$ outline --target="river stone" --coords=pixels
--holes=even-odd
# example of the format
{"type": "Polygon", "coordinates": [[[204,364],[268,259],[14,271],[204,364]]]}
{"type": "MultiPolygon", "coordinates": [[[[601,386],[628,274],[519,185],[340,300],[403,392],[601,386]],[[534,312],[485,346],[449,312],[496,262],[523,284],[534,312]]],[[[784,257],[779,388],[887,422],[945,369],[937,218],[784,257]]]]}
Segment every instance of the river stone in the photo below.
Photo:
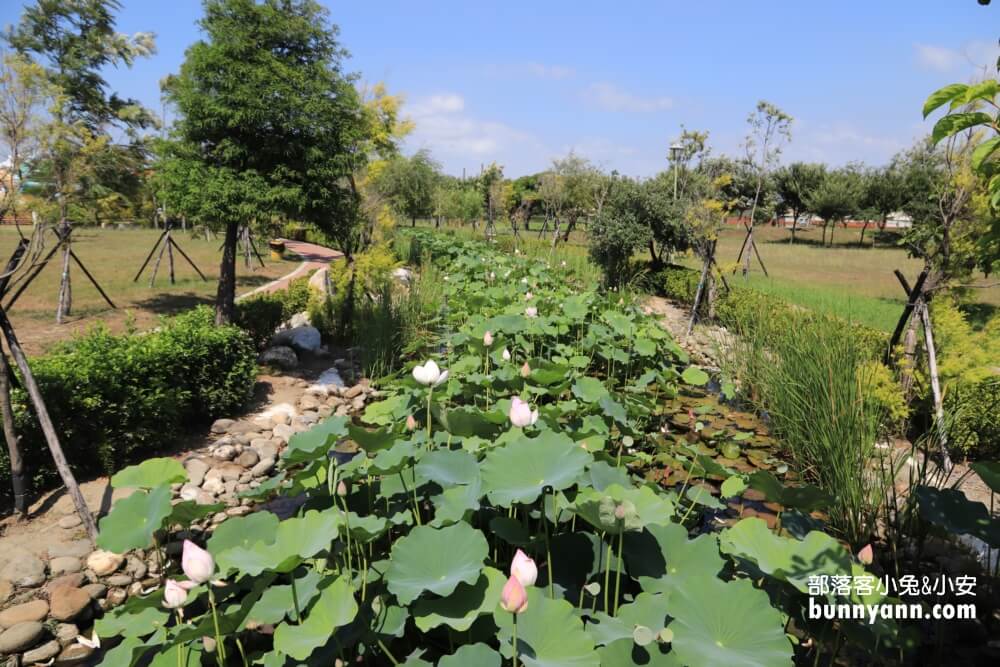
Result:
{"type": "Polygon", "coordinates": [[[59,667],[81,663],[89,658],[95,649],[78,643],[67,645],[55,659],[54,665],[59,667]]]}
{"type": "Polygon", "coordinates": [[[79,588],[61,588],[52,592],[50,600],[51,607],[50,614],[56,621],[70,621],[78,617],[82,612],[88,608],[91,602],[91,598],[88,592],[79,588]]]}
{"type": "Polygon", "coordinates": [[[314,352],[321,346],[321,334],[317,328],[308,326],[300,326],[278,332],[272,339],[272,344],[276,346],[288,346],[297,351],[314,352]]]}
{"type": "Polygon", "coordinates": [[[296,432],[294,428],[289,425],[279,424],[274,426],[273,433],[274,439],[277,439],[283,442],[287,442],[292,435],[296,432]]]}
{"type": "Polygon", "coordinates": [[[234,446],[226,444],[215,448],[212,452],[213,457],[226,461],[232,460],[236,455],[236,450],[234,446]]]}
{"type": "Polygon", "coordinates": [[[108,588],[105,584],[99,583],[95,583],[82,586],[80,590],[84,590],[92,600],[96,600],[102,598],[106,595],[108,588]]]}
{"type": "Polygon", "coordinates": [[[313,395],[305,394],[299,401],[299,407],[303,410],[314,410],[321,404],[313,395]]]}
{"type": "Polygon", "coordinates": [[[116,571],[124,561],[124,556],[103,550],[96,550],[87,558],[87,567],[91,570],[98,576],[106,576],[116,571]]]}
{"type": "Polygon", "coordinates": [[[82,586],[85,582],[85,576],[82,572],[77,572],[64,575],[49,581],[47,587],[50,594],[55,590],[62,587],[75,588],[82,586]]]}
{"type": "Polygon", "coordinates": [[[210,468],[209,464],[198,458],[193,458],[185,462],[184,466],[187,472],[190,484],[198,486],[202,483],[205,475],[210,468]]]}
{"type": "Polygon", "coordinates": [[[269,439],[256,439],[251,442],[250,447],[258,454],[258,460],[268,458],[276,458],[279,448],[279,444],[269,439]]]}
{"type": "Polygon", "coordinates": [[[0,627],[9,628],[22,623],[44,620],[48,616],[49,606],[45,600],[34,600],[7,608],[0,613],[0,627]]]}
{"type": "Polygon", "coordinates": [[[40,622],[33,621],[18,624],[0,633],[0,654],[17,653],[30,648],[36,644],[43,635],[45,628],[40,622]]]}
{"type": "Polygon", "coordinates": [[[45,579],[45,564],[40,558],[22,549],[17,549],[6,555],[11,559],[0,574],[0,578],[8,580],[16,587],[28,588],[35,587],[43,583],[45,579]]]}
{"type": "Polygon", "coordinates": [[[210,429],[212,434],[225,434],[231,426],[235,423],[234,419],[221,418],[214,421],[210,429]]]}
{"type": "Polygon", "coordinates": [[[264,458],[251,469],[251,474],[255,477],[261,477],[269,473],[273,468],[275,464],[275,460],[272,458],[264,458]]]}
{"type": "Polygon", "coordinates": [[[49,565],[50,572],[52,576],[59,576],[65,574],[70,574],[78,572],[82,569],[82,564],[79,558],[70,556],[61,556],[50,560],[49,565]]]}
{"type": "Polygon", "coordinates": [[[56,639],[63,647],[75,641],[77,636],[79,635],[79,629],[75,624],[69,623],[57,623],[54,633],[56,639]]]}
{"type": "Polygon", "coordinates": [[[72,529],[80,526],[82,522],[78,514],[74,513],[62,517],[58,522],[59,527],[66,529],[72,529]]]}
{"type": "Polygon", "coordinates": [[[298,358],[295,352],[292,348],[285,345],[277,345],[268,348],[260,354],[257,361],[262,365],[273,366],[285,370],[291,370],[298,366],[298,358]]]}
{"type": "Polygon", "coordinates": [[[225,481],[237,480],[244,471],[244,467],[232,462],[226,462],[214,468],[207,473],[206,478],[217,477],[225,481]]]}
{"type": "Polygon", "coordinates": [[[132,583],[132,577],[127,574],[117,574],[109,576],[106,580],[107,585],[111,586],[126,587],[132,583]]]}
{"type": "Polygon", "coordinates": [[[56,640],[51,640],[38,647],[24,653],[21,658],[23,664],[28,665],[47,661],[59,654],[62,648],[60,642],[56,640]]]}
{"type": "Polygon", "coordinates": [[[12,596],[14,587],[11,582],[5,579],[0,579],[0,605],[4,604],[8,599],[12,596]]]}
{"type": "MultiPolygon", "coordinates": [[[[192,501],[197,499],[198,495],[201,490],[198,485],[190,481],[182,486],[178,494],[181,500],[186,501],[192,501]]],[[[199,485],[202,482],[198,482],[199,485]]]]}
{"type": "Polygon", "coordinates": [[[73,541],[69,543],[54,545],[48,548],[48,554],[49,558],[67,557],[85,558],[90,554],[93,548],[92,544],[87,539],[73,541]]]}
{"type": "Polygon", "coordinates": [[[361,395],[364,391],[366,387],[360,383],[351,387],[343,394],[344,398],[353,399],[361,395]]]}
{"type": "Polygon", "coordinates": [[[237,456],[234,462],[239,465],[245,468],[252,468],[260,459],[259,454],[252,448],[250,449],[246,449],[237,456]]]}
{"type": "MultiPolygon", "coordinates": [[[[206,479],[202,486],[203,492],[212,495],[218,495],[224,492],[224,484],[220,477],[211,477],[213,478],[206,479]]],[[[203,503],[207,505],[212,503],[203,503]]]]}

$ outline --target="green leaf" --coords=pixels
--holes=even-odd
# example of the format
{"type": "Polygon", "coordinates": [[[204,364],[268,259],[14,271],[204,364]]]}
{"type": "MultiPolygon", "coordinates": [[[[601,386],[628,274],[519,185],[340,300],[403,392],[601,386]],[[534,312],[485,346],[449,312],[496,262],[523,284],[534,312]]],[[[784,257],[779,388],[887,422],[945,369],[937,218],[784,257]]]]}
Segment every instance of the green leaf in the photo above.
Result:
{"type": "Polygon", "coordinates": [[[171,458],[153,458],[145,461],[140,464],[127,467],[115,474],[111,479],[111,484],[115,489],[131,487],[146,489],[151,489],[157,486],[183,482],[187,480],[187,472],[179,462],[171,458]]]}
{"type": "Polygon", "coordinates": [[[506,576],[495,568],[486,567],[474,585],[460,583],[452,594],[444,598],[420,599],[415,602],[412,609],[416,626],[424,633],[440,625],[446,625],[458,631],[468,630],[480,615],[491,613],[499,603],[502,590],[506,582],[506,576]]]}
{"type": "Polygon", "coordinates": [[[398,420],[405,420],[409,403],[409,396],[405,394],[398,394],[383,400],[368,404],[362,416],[362,420],[367,423],[379,426],[387,426],[398,420]]]}
{"type": "MultiPolygon", "coordinates": [[[[521,662],[527,667],[600,667],[600,658],[595,650],[593,640],[584,629],[582,621],[571,604],[564,599],[552,599],[539,587],[527,587],[528,603],[526,610],[517,616],[517,631],[521,662]]],[[[506,657],[512,657],[513,614],[507,612],[498,606],[494,612],[494,621],[499,629],[500,651],[506,657]]]]}
{"type": "Polygon", "coordinates": [[[348,433],[351,439],[367,452],[372,453],[389,448],[396,442],[397,435],[388,427],[372,430],[368,430],[350,423],[347,428],[348,433]]]}
{"type": "Polygon", "coordinates": [[[200,505],[194,501],[181,501],[173,506],[167,521],[168,525],[178,524],[186,528],[190,526],[193,522],[204,518],[226,509],[226,505],[222,503],[218,503],[206,505],[200,505]]]}
{"type": "Polygon", "coordinates": [[[951,533],[975,535],[993,547],[1000,547],[1000,521],[993,520],[985,504],[968,500],[964,493],[956,489],[941,489],[925,486],[918,486],[915,491],[921,517],[951,533]]]}
{"type": "Polygon", "coordinates": [[[478,643],[461,646],[454,654],[443,656],[438,662],[438,667],[500,667],[502,660],[500,654],[485,644],[478,643]]]}
{"type": "Polygon", "coordinates": [[[694,366],[688,366],[683,372],[681,376],[682,381],[686,384],[694,386],[704,386],[709,382],[710,376],[703,370],[694,366]]]}
{"type": "Polygon", "coordinates": [[[596,403],[602,398],[608,396],[608,391],[604,384],[596,378],[584,376],[577,379],[572,386],[572,393],[581,400],[588,403],[596,403]]]}
{"type": "Polygon", "coordinates": [[[291,571],[303,561],[329,549],[333,540],[337,538],[343,521],[341,514],[335,510],[320,511],[310,510],[300,517],[288,519],[279,523],[276,531],[258,538],[248,546],[237,546],[225,550],[215,559],[221,572],[231,568],[255,576],[267,570],[284,573],[291,571]]]}
{"type": "Polygon", "coordinates": [[[481,410],[472,406],[464,406],[442,412],[442,422],[448,432],[453,435],[464,438],[474,436],[493,440],[502,429],[502,425],[490,420],[489,416],[481,410]]]}
{"type": "Polygon", "coordinates": [[[686,580],[670,599],[669,612],[674,618],[669,627],[674,634],[672,648],[681,662],[692,667],[712,667],[720,664],[729,667],[749,667],[791,665],[793,650],[784,632],[784,624],[780,612],[771,607],[767,594],[754,588],[750,581],[744,579],[726,582],[712,576],[698,575],[686,580]]]}
{"type": "Polygon", "coordinates": [[[701,535],[694,539],[688,539],[687,531],[681,524],[650,525],[645,530],[654,540],[652,545],[647,545],[640,539],[627,540],[625,556],[629,572],[637,576],[643,590],[650,593],[672,593],[688,578],[696,575],[715,576],[723,569],[725,562],[719,552],[718,539],[713,535],[701,535]],[[655,551],[650,553],[647,546],[653,546],[655,551]]]}
{"type": "Polygon", "coordinates": [[[109,514],[100,520],[97,547],[117,553],[123,553],[132,549],[148,547],[152,542],[153,533],[161,528],[164,520],[170,515],[172,494],[169,486],[165,485],[149,491],[136,491],[129,496],[116,502],[109,514]]]}
{"type": "Polygon", "coordinates": [[[296,605],[296,600],[300,610],[306,610],[318,593],[318,588],[322,578],[318,571],[310,569],[302,576],[296,578],[294,592],[291,584],[281,585],[271,585],[254,604],[244,621],[241,628],[251,623],[259,625],[280,623],[288,614],[294,618],[296,605]]]}
{"type": "Polygon", "coordinates": [[[587,464],[592,460],[590,455],[565,434],[546,431],[534,439],[521,435],[518,440],[490,452],[486,457],[481,468],[484,490],[492,503],[507,507],[513,502],[533,503],[547,486],[557,490],[565,489],[577,483],[587,464]]]}
{"type": "Polygon", "coordinates": [[[272,541],[279,524],[278,516],[270,512],[263,511],[252,513],[242,517],[231,518],[218,526],[207,541],[207,549],[217,561],[222,553],[230,549],[238,547],[247,548],[253,543],[261,541],[272,541]]]}
{"type": "Polygon", "coordinates": [[[768,471],[758,470],[749,477],[749,486],[754,489],[763,493],[769,501],[776,502],[786,507],[808,512],[828,508],[833,502],[833,498],[826,492],[815,486],[804,484],[797,486],[785,486],[772,474],[768,471]]]}
{"type": "Polygon", "coordinates": [[[747,484],[743,478],[737,475],[735,475],[726,479],[721,486],[721,496],[724,498],[730,498],[738,496],[747,488],[747,484]]]}
{"type": "Polygon", "coordinates": [[[979,461],[970,464],[970,467],[994,493],[1000,493],[1000,462],[992,462],[979,461]]]}
{"type": "Polygon", "coordinates": [[[974,170],[979,170],[983,164],[1000,146],[1000,136],[995,136],[977,145],[972,154],[971,159],[971,165],[974,170]]]}
{"type": "Polygon", "coordinates": [[[947,115],[938,120],[933,129],[931,139],[932,143],[937,143],[946,137],[951,136],[965,129],[979,125],[991,125],[993,118],[987,114],[980,112],[961,112],[947,115]]]}
{"type": "Polygon", "coordinates": [[[298,660],[307,660],[314,651],[331,640],[334,630],[351,622],[356,616],[358,609],[353,590],[342,576],[321,591],[318,599],[301,623],[296,625],[285,623],[277,627],[274,634],[274,646],[276,651],[286,654],[298,660]]]}
{"type": "Polygon", "coordinates": [[[977,100],[990,100],[996,96],[1000,87],[1000,83],[995,79],[988,79],[979,83],[969,86],[962,96],[953,100],[953,105],[959,102],[964,105],[977,100]]]}
{"type": "Polygon", "coordinates": [[[422,592],[427,591],[443,596],[451,595],[459,583],[474,584],[478,579],[489,549],[488,544],[483,534],[466,523],[460,522],[447,527],[438,529],[427,526],[417,526],[406,536],[396,541],[391,550],[390,563],[385,576],[387,587],[403,605],[407,605],[417,598],[422,592]]]}
{"type": "Polygon", "coordinates": [[[621,667],[684,667],[684,663],[679,660],[676,653],[670,650],[669,646],[658,643],[645,647],[636,646],[631,636],[627,638],[620,639],[598,649],[602,665],[621,667]]]}
{"type": "Polygon", "coordinates": [[[927,99],[923,107],[923,117],[925,118],[932,112],[959,96],[964,94],[969,87],[965,84],[961,84],[957,83],[948,85],[932,93],[927,99]]]}
{"type": "Polygon", "coordinates": [[[137,608],[130,599],[128,604],[116,608],[103,616],[95,622],[94,629],[100,637],[106,638],[113,637],[145,637],[166,626],[170,621],[170,612],[158,605],[137,608]]]}
{"type": "Polygon", "coordinates": [[[290,462],[302,462],[312,460],[326,455],[330,447],[334,446],[337,440],[347,435],[346,425],[348,419],[343,416],[332,416],[306,431],[293,434],[289,440],[288,446],[281,457],[290,462]]]}

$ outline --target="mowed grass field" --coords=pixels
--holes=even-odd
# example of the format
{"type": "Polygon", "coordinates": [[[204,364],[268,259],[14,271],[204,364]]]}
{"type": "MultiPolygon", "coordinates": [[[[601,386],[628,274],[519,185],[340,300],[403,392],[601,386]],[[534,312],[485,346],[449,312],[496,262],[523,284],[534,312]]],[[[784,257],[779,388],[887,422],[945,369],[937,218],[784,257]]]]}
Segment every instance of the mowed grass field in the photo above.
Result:
{"type": "MultiPolygon", "coordinates": [[[[54,323],[61,272],[62,252],[58,251],[8,312],[21,342],[29,354],[40,354],[56,342],[69,338],[102,321],[114,331],[121,331],[131,324],[140,329],[155,326],[160,316],[172,314],[197,305],[214,303],[219,271],[221,235],[210,241],[176,230],[171,235],[208,278],[204,282],[175,249],[174,256],[176,284],[170,285],[167,255],[163,255],[154,287],[148,286],[155,255],[137,283],[132,280],[161,232],[149,229],[117,230],[80,227],[73,230],[73,250],[118,308],[111,309],[79,268],[71,260],[72,312],[62,325],[54,323]]],[[[241,255],[237,259],[237,294],[243,293],[294,270],[298,263],[298,259],[273,261],[268,256],[267,239],[256,239],[257,245],[265,261],[265,267],[251,271],[245,268],[241,255]]],[[[16,246],[19,237],[14,227],[0,226],[0,256],[4,265],[16,246]]],[[[45,238],[44,256],[58,241],[50,232],[45,238]]],[[[3,301],[5,305],[19,285],[14,284],[3,301]]],[[[21,228],[27,236],[31,228],[21,228]]]]}
{"type": "MultiPolygon", "coordinates": [[[[764,292],[770,293],[807,308],[830,313],[890,332],[895,325],[905,301],[905,295],[892,270],[900,269],[912,285],[922,266],[922,260],[910,258],[904,249],[894,246],[896,236],[887,234],[874,249],[870,244],[873,233],[869,228],[864,247],[857,246],[860,229],[837,228],[834,247],[820,247],[821,229],[798,230],[795,244],[789,244],[790,230],[765,225],[756,227],[753,235],[770,276],[764,277],[756,258],[752,257],[750,285],[764,292]]],[[[716,253],[719,264],[724,267],[736,262],[745,234],[744,228],[734,226],[723,230],[716,253]]],[[[1000,306],[1000,287],[972,290],[971,296],[989,312],[1000,306]]],[[[701,268],[696,258],[686,257],[680,262],[693,268],[701,268]]],[[[742,275],[738,272],[730,279],[742,282],[742,275]]],[[[996,282],[982,279],[981,273],[979,283],[996,282]]]]}

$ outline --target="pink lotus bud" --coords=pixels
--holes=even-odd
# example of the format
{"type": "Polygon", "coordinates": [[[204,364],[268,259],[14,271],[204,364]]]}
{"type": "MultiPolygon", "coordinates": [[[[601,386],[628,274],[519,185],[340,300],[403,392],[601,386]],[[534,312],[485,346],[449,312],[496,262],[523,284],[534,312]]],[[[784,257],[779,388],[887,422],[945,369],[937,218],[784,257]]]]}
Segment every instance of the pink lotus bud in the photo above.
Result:
{"type": "Polygon", "coordinates": [[[174,580],[168,579],[165,584],[162,605],[169,609],[174,609],[183,605],[187,598],[187,590],[174,580]]]}
{"type": "Polygon", "coordinates": [[[534,585],[538,574],[538,569],[533,559],[529,557],[520,549],[518,549],[512,561],[510,574],[518,580],[522,586],[526,587],[534,585]]]}
{"type": "Polygon", "coordinates": [[[525,309],[525,315],[530,318],[535,318],[538,314],[537,308],[533,307],[529,307],[525,309]]]}
{"type": "Polygon", "coordinates": [[[857,557],[860,563],[864,565],[869,565],[873,562],[874,556],[873,549],[870,543],[864,547],[857,553],[857,557]]]}
{"type": "Polygon", "coordinates": [[[528,362],[524,362],[521,368],[520,373],[522,378],[526,378],[530,377],[531,369],[529,365],[528,362]]]}
{"type": "Polygon", "coordinates": [[[345,482],[341,480],[338,484],[336,488],[336,494],[340,497],[346,497],[348,494],[348,490],[345,482]]]}
{"type": "Polygon", "coordinates": [[[494,340],[491,331],[486,331],[483,337],[483,343],[485,347],[489,347],[493,344],[494,340]]]}
{"type": "Polygon", "coordinates": [[[525,299],[527,300],[531,300],[533,297],[533,293],[529,291],[525,294],[525,299]]]}
{"type": "Polygon", "coordinates": [[[514,426],[522,428],[536,423],[539,415],[537,408],[533,411],[528,403],[515,396],[512,398],[511,405],[508,415],[511,422],[514,426]]]}
{"type": "Polygon", "coordinates": [[[527,593],[524,587],[518,579],[511,575],[502,590],[500,601],[500,605],[504,610],[514,614],[519,614],[526,610],[528,605],[527,593]]]}
{"type": "Polygon", "coordinates": [[[503,360],[506,361],[510,361],[511,359],[511,355],[507,348],[505,347],[502,351],[501,355],[503,360]]]}
{"type": "Polygon", "coordinates": [[[407,416],[406,423],[406,428],[408,431],[412,431],[416,429],[417,423],[415,419],[412,414],[407,416]]]}
{"type": "Polygon", "coordinates": [[[617,520],[622,520],[626,517],[626,510],[624,504],[620,504],[615,507],[614,513],[617,520]]]}
{"type": "Polygon", "coordinates": [[[213,558],[210,553],[195,544],[189,540],[185,540],[183,544],[182,559],[182,569],[185,575],[193,582],[197,584],[203,583],[210,580],[215,568],[213,558]]]}

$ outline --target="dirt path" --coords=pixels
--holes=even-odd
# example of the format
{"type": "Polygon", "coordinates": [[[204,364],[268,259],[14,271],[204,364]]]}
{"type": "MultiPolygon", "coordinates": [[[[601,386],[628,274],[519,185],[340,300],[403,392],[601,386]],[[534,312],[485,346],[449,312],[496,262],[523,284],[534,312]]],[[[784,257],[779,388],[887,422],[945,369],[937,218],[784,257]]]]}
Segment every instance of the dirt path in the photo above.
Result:
{"type": "Polygon", "coordinates": [[[299,256],[303,261],[294,271],[241,296],[240,300],[261,293],[271,293],[287,288],[291,281],[308,274],[312,271],[324,268],[334,261],[344,257],[342,252],[307,242],[284,239],[278,239],[285,243],[286,251],[299,256]]]}

